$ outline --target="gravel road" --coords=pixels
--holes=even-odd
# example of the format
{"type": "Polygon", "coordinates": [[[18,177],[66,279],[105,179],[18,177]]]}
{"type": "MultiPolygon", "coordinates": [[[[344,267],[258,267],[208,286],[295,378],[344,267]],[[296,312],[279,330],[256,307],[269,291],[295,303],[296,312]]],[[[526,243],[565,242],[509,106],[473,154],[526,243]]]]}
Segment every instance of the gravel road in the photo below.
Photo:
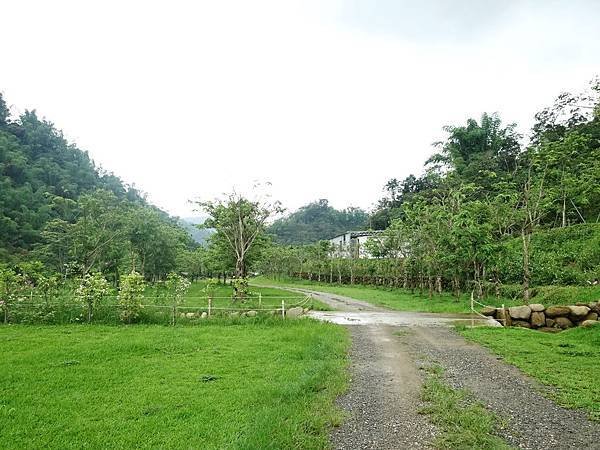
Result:
{"type": "Polygon", "coordinates": [[[449,316],[392,311],[338,295],[303,290],[338,310],[334,315],[321,314],[314,317],[339,323],[336,319],[344,316],[357,319],[344,322],[350,330],[352,341],[349,391],[339,399],[339,404],[348,414],[346,421],[331,434],[332,446],[337,449],[416,449],[430,447],[437,431],[418,411],[420,407],[420,391],[423,374],[418,368],[435,363],[444,367],[447,383],[458,388],[467,388],[488,408],[499,416],[504,426],[498,433],[511,446],[524,449],[600,449],[600,424],[588,420],[583,412],[562,408],[541,394],[549,389],[522,374],[518,369],[503,362],[484,348],[466,341],[449,327],[458,320],[456,315],[449,316]],[[387,320],[381,317],[386,314],[394,318],[387,320]]]}

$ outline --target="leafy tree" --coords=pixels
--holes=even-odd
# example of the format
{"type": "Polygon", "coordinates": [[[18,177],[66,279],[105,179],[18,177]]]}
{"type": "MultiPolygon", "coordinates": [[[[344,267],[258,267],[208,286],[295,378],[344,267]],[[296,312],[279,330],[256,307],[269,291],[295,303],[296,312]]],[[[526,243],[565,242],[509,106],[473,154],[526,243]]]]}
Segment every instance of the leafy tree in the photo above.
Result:
{"type": "Polygon", "coordinates": [[[102,274],[98,272],[87,273],[80,279],[78,288],[76,290],[76,298],[82,306],[86,307],[87,313],[87,321],[91,322],[93,318],[94,309],[109,292],[109,284],[102,274]]]}
{"type": "Polygon", "coordinates": [[[268,199],[249,200],[233,192],[224,199],[202,202],[198,202],[199,206],[211,216],[206,221],[204,226],[216,229],[215,241],[220,243],[222,249],[225,243],[229,253],[235,261],[235,276],[242,279],[247,275],[248,261],[251,251],[266,231],[267,220],[283,210],[278,202],[271,203],[268,199]]]}
{"type": "Polygon", "coordinates": [[[121,276],[118,298],[118,303],[121,309],[120,314],[121,321],[125,323],[130,324],[139,317],[142,306],[143,295],[145,287],[144,279],[143,276],[136,272],[131,272],[130,274],[121,276]]]}

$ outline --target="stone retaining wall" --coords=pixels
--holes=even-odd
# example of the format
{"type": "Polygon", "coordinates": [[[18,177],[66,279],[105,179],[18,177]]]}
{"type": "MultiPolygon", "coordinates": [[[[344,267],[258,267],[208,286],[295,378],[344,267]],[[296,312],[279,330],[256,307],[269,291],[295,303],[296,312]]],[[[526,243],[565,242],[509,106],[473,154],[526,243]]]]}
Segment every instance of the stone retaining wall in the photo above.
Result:
{"type": "Polygon", "coordinates": [[[541,304],[533,304],[521,306],[515,306],[502,309],[503,308],[483,307],[482,314],[494,318],[504,325],[509,326],[516,326],[528,328],[545,329],[565,329],[577,326],[582,326],[586,327],[596,325],[600,315],[600,301],[587,303],[577,303],[576,305],[560,306],[551,306],[547,308],[541,304]]]}

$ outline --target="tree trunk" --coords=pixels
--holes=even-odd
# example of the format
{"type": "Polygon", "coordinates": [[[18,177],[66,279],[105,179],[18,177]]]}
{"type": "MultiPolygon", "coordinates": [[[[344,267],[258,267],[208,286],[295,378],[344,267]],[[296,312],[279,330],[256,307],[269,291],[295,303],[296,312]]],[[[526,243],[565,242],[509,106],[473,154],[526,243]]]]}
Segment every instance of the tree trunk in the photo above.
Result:
{"type": "Polygon", "coordinates": [[[525,304],[528,304],[530,299],[530,239],[530,235],[526,233],[525,229],[523,227],[521,234],[522,234],[523,252],[523,299],[525,304]]]}

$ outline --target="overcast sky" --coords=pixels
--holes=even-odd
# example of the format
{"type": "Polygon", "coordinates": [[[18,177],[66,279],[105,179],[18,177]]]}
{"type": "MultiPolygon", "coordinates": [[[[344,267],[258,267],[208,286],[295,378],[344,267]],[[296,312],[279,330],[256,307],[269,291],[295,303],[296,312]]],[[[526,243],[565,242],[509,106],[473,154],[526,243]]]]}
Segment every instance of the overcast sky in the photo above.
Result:
{"type": "Polygon", "coordinates": [[[150,201],[176,215],[191,215],[190,198],[210,199],[233,188],[243,191],[255,180],[272,182],[273,195],[292,210],[314,199],[328,198],[335,207],[358,206],[368,209],[379,197],[386,179],[418,173],[432,151],[431,143],[444,137],[441,127],[497,110],[506,122],[517,122],[524,133],[532,125],[533,115],[563,90],[580,90],[600,69],[600,1],[377,0],[259,1],[57,1],[0,0],[2,39],[0,89],[15,113],[35,108],[104,167],[146,192],[150,201]]]}

